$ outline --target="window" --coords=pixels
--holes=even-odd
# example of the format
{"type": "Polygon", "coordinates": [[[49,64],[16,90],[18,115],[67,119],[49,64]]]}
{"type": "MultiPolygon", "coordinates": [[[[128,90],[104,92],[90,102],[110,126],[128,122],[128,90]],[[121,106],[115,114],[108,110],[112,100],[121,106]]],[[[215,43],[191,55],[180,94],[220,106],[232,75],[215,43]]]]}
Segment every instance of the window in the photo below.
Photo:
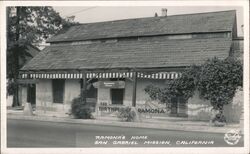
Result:
{"type": "Polygon", "coordinates": [[[119,105],[123,105],[124,91],[124,89],[111,89],[111,98],[112,104],[119,105]]]}
{"type": "Polygon", "coordinates": [[[53,102],[56,103],[63,103],[64,94],[65,80],[63,79],[55,79],[53,80],[52,81],[53,98],[53,102]]]}

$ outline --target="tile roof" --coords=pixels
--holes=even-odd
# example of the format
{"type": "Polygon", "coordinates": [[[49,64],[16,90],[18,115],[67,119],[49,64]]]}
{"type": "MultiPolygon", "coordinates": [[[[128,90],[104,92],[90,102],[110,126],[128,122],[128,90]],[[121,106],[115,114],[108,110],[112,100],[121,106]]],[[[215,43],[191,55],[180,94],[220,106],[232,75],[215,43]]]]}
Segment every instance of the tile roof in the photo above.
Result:
{"type": "Polygon", "coordinates": [[[232,41],[231,38],[214,38],[192,39],[180,39],[174,40],[162,39],[158,40],[150,39],[135,41],[119,41],[115,43],[99,43],[80,45],[56,45],[47,47],[22,68],[22,70],[40,70],[81,69],[99,69],[122,68],[141,68],[176,67],[186,66],[190,65],[203,63],[206,59],[215,57],[221,58],[225,58],[229,56],[229,52],[232,41]]]}
{"type": "Polygon", "coordinates": [[[197,33],[211,32],[232,31],[233,25],[235,20],[236,10],[231,10],[229,11],[213,12],[205,13],[191,14],[156,17],[141,18],[112,21],[95,23],[82,24],[78,26],[74,26],[64,33],[58,34],[51,38],[46,41],[48,42],[72,41],[81,40],[86,40],[106,38],[130,37],[133,36],[147,36],[169,34],[197,33]]]}

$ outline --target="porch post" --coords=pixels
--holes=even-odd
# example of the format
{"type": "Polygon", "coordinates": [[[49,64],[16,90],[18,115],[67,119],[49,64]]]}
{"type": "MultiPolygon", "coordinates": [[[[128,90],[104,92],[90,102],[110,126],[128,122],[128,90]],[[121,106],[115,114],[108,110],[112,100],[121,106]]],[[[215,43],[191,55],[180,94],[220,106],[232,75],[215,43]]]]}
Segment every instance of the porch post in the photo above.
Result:
{"type": "Polygon", "coordinates": [[[81,98],[83,102],[86,102],[86,95],[87,95],[86,91],[87,87],[86,89],[87,85],[85,84],[87,84],[86,77],[86,72],[83,72],[82,75],[82,81],[83,79],[82,85],[81,94],[81,98]]]}
{"type": "Polygon", "coordinates": [[[137,80],[137,72],[135,72],[137,71],[133,72],[133,89],[132,102],[132,106],[135,107],[136,105],[136,94],[137,80]]]}

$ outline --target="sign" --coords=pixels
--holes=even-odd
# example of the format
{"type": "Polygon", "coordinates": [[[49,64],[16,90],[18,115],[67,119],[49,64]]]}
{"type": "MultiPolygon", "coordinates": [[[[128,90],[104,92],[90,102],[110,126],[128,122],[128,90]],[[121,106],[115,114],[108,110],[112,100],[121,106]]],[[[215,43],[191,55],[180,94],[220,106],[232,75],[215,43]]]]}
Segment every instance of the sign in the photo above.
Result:
{"type": "Polygon", "coordinates": [[[20,84],[34,84],[38,83],[39,80],[35,79],[19,79],[16,81],[20,84]]]}
{"type": "Polygon", "coordinates": [[[93,82],[93,86],[96,88],[113,88],[120,89],[125,88],[125,82],[123,81],[99,81],[94,83],[93,82]]]}
{"type": "Polygon", "coordinates": [[[126,107],[122,105],[115,105],[109,104],[106,102],[101,102],[99,106],[98,105],[98,110],[100,114],[98,115],[101,116],[115,117],[113,116],[117,117],[118,113],[121,109],[122,108],[126,107]]]}

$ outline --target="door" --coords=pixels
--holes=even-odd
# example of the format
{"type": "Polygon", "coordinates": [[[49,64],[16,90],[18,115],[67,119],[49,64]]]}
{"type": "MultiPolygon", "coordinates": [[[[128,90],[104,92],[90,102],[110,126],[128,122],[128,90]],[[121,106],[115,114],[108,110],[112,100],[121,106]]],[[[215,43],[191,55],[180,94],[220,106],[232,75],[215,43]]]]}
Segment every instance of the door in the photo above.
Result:
{"type": "Polygon", "coordinates": [[[179,98],[175,97],[171,99],[171,114],[173,115],[177,115],[178,99],[179,98]]]}
{"type": "Polygon", "coordinates": [[[64,99],[64,95],[65,81],[64,79],[53,79],[52,81],[52,85],[53,99],[53,103],[63,103],[64,99]]]}
{"type": "Polygon", "coordinates": [[[176,98],[172,98],[171,101],[171,114],[172,116],[185,117],[187,116],[187,105],[186,107],[187,103],[185,99],[183,98],[185,97],[174,97],[176,98]]]}
{"type": "Polygon", "coordinates": [[[123,103],[124,89],[111,89],[111,94],[112,104],[120,105],[124,104],[123,103]]]}
{"type": "Polygon", "coordinates": [[[37,104],[36,103],[36,88],[35,84],[29,84],[27,88],[27,102],[31,103],[33,105],[37,104]]]}
{"type": "Polygon", "coordinates": [[[179,97],[178,102],[178,116],[181,117],[187,117],[187,100],[183,97],[179,97]]]}

